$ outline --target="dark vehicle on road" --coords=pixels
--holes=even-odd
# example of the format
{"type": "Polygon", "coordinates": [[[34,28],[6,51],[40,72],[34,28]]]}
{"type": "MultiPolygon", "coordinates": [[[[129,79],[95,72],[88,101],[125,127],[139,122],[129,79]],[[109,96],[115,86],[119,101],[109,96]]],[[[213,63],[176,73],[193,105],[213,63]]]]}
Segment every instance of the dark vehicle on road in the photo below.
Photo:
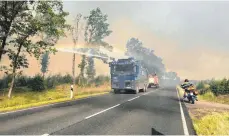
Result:
{"type": "Polygon", "coordinates": [[[143,92],[147,91],[148,83],[148,74],[146,69],[141,65],[139,61],[137,61],[132,58],[127,58],[129,59],[119,59],[116,61],[110,62],[109,64],[110,68],[111,80],[111,86],[114,91],[114,93],[118,93],[122,90],[129,91],[134,91],[134,93],[138,93],[141,89],[143,92]]]}

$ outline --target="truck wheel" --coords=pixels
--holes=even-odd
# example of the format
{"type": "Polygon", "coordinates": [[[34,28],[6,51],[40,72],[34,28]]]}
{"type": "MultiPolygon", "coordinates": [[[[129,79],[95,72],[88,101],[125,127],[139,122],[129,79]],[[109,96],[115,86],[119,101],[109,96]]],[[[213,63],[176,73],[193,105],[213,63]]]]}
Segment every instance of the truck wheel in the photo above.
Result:
{"type": "Polygon", "coordinates": [[[114,93],[117,94],[119,93],[119,90],[118,89],[114,89],[114,93]]]}
{"type": "Polygon", "coordinates": [[[147,85],[145,85],[144,90],[144,92],[147,92],[147,85]]]}

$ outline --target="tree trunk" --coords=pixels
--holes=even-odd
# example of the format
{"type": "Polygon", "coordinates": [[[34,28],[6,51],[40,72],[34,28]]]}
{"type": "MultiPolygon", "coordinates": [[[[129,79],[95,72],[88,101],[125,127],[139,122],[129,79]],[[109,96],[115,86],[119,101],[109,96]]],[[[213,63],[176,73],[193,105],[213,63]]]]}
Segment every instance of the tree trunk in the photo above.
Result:
{"type": "Polygon", "coordinates": [[[13,73],[13,75],[11,83],[8,94],[8,98],[11,98],[11,94],[14,86],[15,78],[15,73],[13,73]]]}
{"type": "Polygon", "coordinates": [[[16,70],[18,57],[20,53],[22,46],[22,44],[21,44],[18,49],[18,51],[15,57],[13,64],[13,74],[12,72],[13,78],[12,79],[10,88],[8,94],[8,98],[12,97],[11,96],[11,95],[14,85],[15,78],[16,74],[16,70]]]}
{"type": "Polygon", "coordinates": [[[75,85],[75,52],[73,55],[73,64],[72,68],[73,80],[73,85],[75,85]]]}
{"type": "MultiPolygon", "coordinates": [[[[81,16],[82,15],[78,14],[76,20],[76,32],[74,37],[74,31],[75,33],[74,29],[72,32],[72,36],[74,44],[74,49],[77,45],[78,43],[79,29],[78,31],[79,27],[78,29],[79,23],[81,16]]],[[[75,84],[75,52],[73,55],[73,62],[72,69],[73,83],[73,87],[75,84]]]]}
{"type": "Polygon", "coordinates": [[[0,48],[0,62],[2,58],[2,56],[4,53],[4,48],[6,44],[6,37],[4,37],[2,43],[2,44],[0,48]]]}

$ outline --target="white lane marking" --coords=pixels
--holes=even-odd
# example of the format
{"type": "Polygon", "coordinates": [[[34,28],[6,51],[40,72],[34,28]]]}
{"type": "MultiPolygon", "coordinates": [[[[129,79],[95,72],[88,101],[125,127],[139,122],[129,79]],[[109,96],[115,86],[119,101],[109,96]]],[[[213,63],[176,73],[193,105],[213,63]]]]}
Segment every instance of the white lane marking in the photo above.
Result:
{"type": "Polygon", "coordinates": [[[183,125],[184,135],[188,136],[189,134],[186,122],[185,117],[183,111],[182,104],[181,106],[180,98],[178,93],[178,89],[177,91],[177,95],[179,100],[180,109],[182,122],[183,125]]]}
{"type": "Polygon", "coordinates": [[[44,134],[41,136],[49,136],[49,134],[44,134]]]}
{"type": "Polygon", "coordinates": [[[131,99],[127,100],[130,101],[131,101],[140,97],[141,96],[136,96],[138,97],[135,97],[131,99]]]}
{"type": "Polygon", "coordinates": [[[121,104],[117,104],[117,105],[111,107],[101,111],[89,116],[85,117],[85,119],[88,119],[92,117],[107,111],[116,107],[120,105],[121,104]]]}

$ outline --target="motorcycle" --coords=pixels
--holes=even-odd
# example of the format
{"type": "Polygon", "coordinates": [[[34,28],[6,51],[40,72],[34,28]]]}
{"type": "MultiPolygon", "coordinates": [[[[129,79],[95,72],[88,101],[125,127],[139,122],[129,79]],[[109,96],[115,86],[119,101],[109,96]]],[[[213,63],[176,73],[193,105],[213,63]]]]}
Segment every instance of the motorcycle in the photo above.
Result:
{"type": "Polygon", "coordinates": [[[194,86],[194,85],[191,84],[190,86],[184,86],[181,88],[185,89],[186,94],[187,92],[186,96],[189,102],[192,102],[190,103],[195,104],[195,101],[198,101],[197,97],[198,93],[198,92],[194,86]]]}

